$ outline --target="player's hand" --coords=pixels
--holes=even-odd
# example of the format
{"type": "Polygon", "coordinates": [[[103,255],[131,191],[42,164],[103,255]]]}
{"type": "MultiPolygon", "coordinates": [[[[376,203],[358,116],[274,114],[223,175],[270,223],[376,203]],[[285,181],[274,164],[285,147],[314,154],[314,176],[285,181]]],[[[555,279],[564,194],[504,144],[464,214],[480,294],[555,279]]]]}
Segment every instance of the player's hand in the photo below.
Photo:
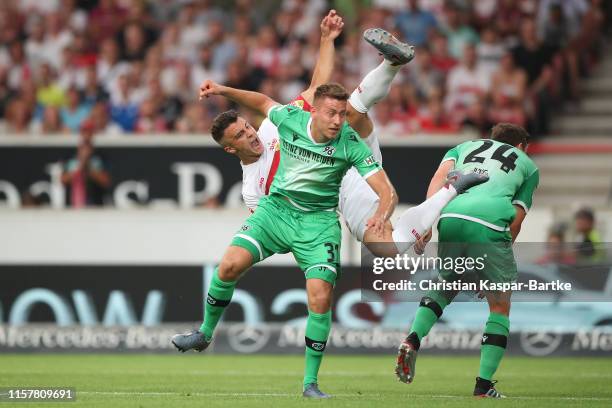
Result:
{"type": "Polygon", "coordinates": [[[206,80],[200,85],[199,94],[199,100],[201,100],[206,97],[206,98],[212,95],[221,95],[222,86],[211,80],[206,80]]]}
{"type": "Polygon", "coordinates": [[[336,11],[332,9],[323,19],[320,26],[321,30],[321,36],[333,40],[339,36],[342,31],[344,24],[342,17],[339,16],[336,11]]]}
{"type": "Polygon", "coordinates": [[[432,230],[430,229],[419,239],[415,242],[414,247],[414,251],[417,255],[421,255],[424,253],[427,243],[431,240],[432,236],[432,230]]]}
{"type": "Polygon", "coordinates": [[[385,218],[381,216],[375,215],[368,220],[366,225],[366,229],[373,231],[378,237],[383,238],[384,227],[385,223],[385,218]]]}

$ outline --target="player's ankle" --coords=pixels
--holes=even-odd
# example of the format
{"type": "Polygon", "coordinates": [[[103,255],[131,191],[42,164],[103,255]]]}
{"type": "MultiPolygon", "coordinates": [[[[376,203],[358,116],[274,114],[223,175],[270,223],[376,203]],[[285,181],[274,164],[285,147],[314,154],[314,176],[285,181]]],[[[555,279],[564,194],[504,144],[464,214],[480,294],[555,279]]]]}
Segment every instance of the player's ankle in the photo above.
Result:
{"type": "Polygon", "coordinates": [[[406,337],[405,341],[411,345],[414,350],[419,351],[420,347],[420,340],[416,332],[412,332],[406,337]]]}

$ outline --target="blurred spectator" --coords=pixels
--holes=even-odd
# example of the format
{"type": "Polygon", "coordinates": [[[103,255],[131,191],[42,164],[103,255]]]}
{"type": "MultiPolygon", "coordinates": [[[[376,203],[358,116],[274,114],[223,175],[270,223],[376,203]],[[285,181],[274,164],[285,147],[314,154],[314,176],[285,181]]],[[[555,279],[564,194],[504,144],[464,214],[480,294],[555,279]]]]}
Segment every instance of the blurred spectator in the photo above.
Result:
{"type": "Polygon", "coordinates": [[[474,45],[478,43],[479,39],[478,34],[470,27],[465,22],[465,13],[455,5],[449,2],[446,6],[445,14],[446,20],[446,25],[442,30],[447,37],[449,50],[451,56],[457,59],[461,59],[463,55],[466,45],[470,44],[474,45]]]}
{"type": "Polygon", "coordinates": [[[99,0],[98,6],[91,10],[89,16],[88,27],[94,41],[99,43],[108,38],[113,38],[123,24],[125,17],[125,10],[118,6],[116,0],[99,0]]]}
{"type": "Polygon", "coordinates": [[[446,75],[457,63],[457,59],[450,55],[448,47],[448,43],[447,38],[443,35],[439,34],[435,34],[432,41],[432,65],[446,75]]]}
{"type": "Polygon", "coordinates": [[[546,250],[545,254],[535,262],[544,265],[550,264],[557,265],[572,265],[576,263],[575,253],[567,248],[565,237],[565,225],[558,225],[551,228],[548,234],[545,250],[546,250]]]}
{"type": "Polygon", "coordinates": [[[42,135],[62,133],[65,129],[62,123],[62,119],[59,107],[49,106],[44,109],[42,120],[38,120],[33,122],[30,129],[33,133],[42,134],[42,135]]]}
{"type": "Polygon", "coordinates": [[[70,45],[73,39],[73,36],[64,21],[63,16],[56,12],[45,15],[45,24],[46,30],[44,42],[45,54],[48,63],[49,63],[56,69],[60,67],[62,59],[62,53],[64,49],[70,45]]]}
{"type": "Polygon", "coordinates": [[[432,95],[426,107],[422,108],[419,112],[418,117],[418,122],[419,130],[424,133],[450,133],[459,131],[459,126],[451,121],[449,117],[444,110],[441,98],[432,95]]]}
{"type": "Polygon", "coordinates": [[[63,90],[56,81],[54,69],[49,64],[45,63],[41,65],[40,69],[37,94],[37,101],[42,107],[51,106],[60,107],[64,105],[66,101],[66,96],[63,90]]]}
{"type": "Polygon", "coordinates": [[[120,135],[124,133],[123,129],[117,124],[111,121],[109,117],[109,109],[108,105],[104,102],[97,102],[92,108],[90,116],[88,120],[92,123],[95,134],[108,135],[120,135]]]}
{"type": "Polygon", "coordinates": [[[499,38],[497,32],[494,27],[485,27],[481,34],[481,41],[477,46],[478,64],[491,75],[498,68],[503,55],[507,52],[507,48],[499,38]]]}
{"type": "Polygon", "coordinates": [[[163,116],[159,112],[158,105],[154,99],[146,99],[139,107],[139,115],[135,125],[134,131],[141,134],[148,133],[160,133],[166,131],[167,129],[166,123],[163,116]]]}
{"type": "Polygon", "coordinates": [[[90,105],[82,102],[79,91],[75,87],[71,87],[67,92],[67,105],[61,109],[61,117],[64,127],[70,132],[77,133],[85,119],[88,117],[91,109],[90,105]]]}
{"type": "Polygon", "coordinates": [[[138,104],[133,99],[133,90],[129,80],[127,74],[123,74],[118,78],[116,91],[111,94],[111,104],[110,111],[112,120],[120,126],[124,131],[129,132],[133,131],[138,117],[138,104]]]}
{"type": "Polygon", "coordinates": [[[224,71],[229,63],[231,61],[236,57],[238,49],[237,44],[234,43],[233,39],[229,38],[226,34],[222,24],[220,21],[212,21],[208,28],[209,39],[208,44],[210,44],[213,49],[212,69],[216,71],[224,71]]]}
{"type": "Polygon", "coordinates": [[[66,162],[64,172],[61,178],[62,183],[67,187],[67,196],[69,206],[73,208],[82,208],[88,206],[100,206],[104,204],[104,200],[105,194],[111,184],[110,174],[104,168],[103,162],[99,156],[95,155],[92,141],[93,137],[93,124],[89,122],[85,122],[82,127],[76,154],[75,156],[66,162]]]}
{"type": "Polygon", "coordinates": [[[139,61],[144,60],[149,43],[144,28],[138,22],[131,22],[123,29],[119,38],[119,42],[121,50],[121,59],[127,61],[139,61]]]}
{"type": "Polygon", "coordinates": [[[524,126],[526,121],[526,116],[524,106],[524,99],[526,91],[527,77],[525,71],[516,67],[513,59],[511,53],[506,53],[502,58],[500,69],[493,74],[492,83],[492,95],[493,105],[490,113],[492,122],[508,122],[524,126]]]}
{"type": "Polygon", "coordinates": [[[402,122],[393,118],[392,113],[392,105],[388,100],[383,99],[375,105],[374,110],[373,121],[377,132],[383,135],[402,136],[406,134],[407,130],[402,122]]]}
{"type": "Polygon", "coordinates": [[[593,210],[587,207],[583,207],[574,214],[575,230],[579,235],[580,241],[577,246],[577,254],[580,260],[593,262],[603,260],[605,255],[601,246],[602,242],[601,236],[595,228],[595,215],[593,210]]]}
{"type": "Polygon", "coordinates": [[[485,97],[490,89],[490,78],[486,70],[485,70],[477,64],[477,58],[475,45],[470,44],[466,44],[461,64],[452,69],[449,74],[447,84],[447,89],[448,93],[445,102],[445,107],[448,112],[452,112],[454,122],[460,123],[464,118],[469,107],[481,98],[485,97]]]}
{"type": "Polygon", "coordinates": [[[109,97],[108,92],[98,83],[97,78],[97,74],[95,65],[93,66],[89,66],[85,71],[85,84],[82,90],[82,99],[85,104],[92,106],[99,102],[104,102],[108,101],[109,97]]]}
{"type": "Polygon", "coordinates": [[[416,56],[417,55],[409,74],[410,83],[415,87],[418,97],[424,100],[428,100],[433,92],[443,88],[444,84],[444,74],[437,68],[433,64],[432,58],[431,54],[427,48],[422,48],[417,51],[416,56]]]}
{"type": "Polygon", "coordinates": [[[494,124],[490,116],[483,98],[479,97],[470,105],[462,122],[462,125],[475,131],[482,137],[486,137],[489,133],[494,124]]]}
{"type": "Polygon", "coordinates": [[[48,57],[46,54],[46,49],[44,41],[45,37],[45,30],[44,21],[41,17],[37,16],[30,20],[30,22],[26,28],[29,34],[25,44],[25,53],[29,62],[33,69],[37,69],[40,64],[47,61],[48,57]]]}
{"type": "MultiPolygon", "coordinates": [[[[199,50],[197,63],[192,66],[191,71],[191,81],[197,88],[205,79],[211,79],[221,84],[225,79],[225,75],[224,71],[218,71],[214,69],[212,65],[213,57],[212,49],[210,45],[204,45],[199,50]]],[[[173,72],[172,76],[174,76],[173,72]]]]}
{"type": "Polygon", "coordinates": [[[183,115],[176,121],[175,130],[182,133],[190,133],[203,134],[209,132],[211,123],[212,122],[203,105],[198,102],[192,102],[184,108],[183,115]]]}
{"type": "Polygon", "coordinates": [[[407,9],[400,13],[395,18],[395,25],[400,31],[404,39],[411,44],[419,47],[426,44],[430,31],[437,27],[437,22],[435,16],[431,13],[425,10],[422,10],[419,5],[419,0],[406,0],[407,5],[407,9]]]}
{"type": "Polygon", "coordinates": [[[520,39],[519,44],[512,50],[514,59],[516,64],[524,69],[527,75],[527,97],[531,98],[536,107],[536,111],[531,116],[537,119],[534,123],[534,129],[535,133],[546,133],[548,129],[548,118],[550,114],[550,95],[547,89],[551,83],[553,77],[553,73],[551,67],[552,54],[551,49],[542,44],[537,36],[535,24],[533,20],[526,20],[521,24],[520,39]]]}
{"type": "Polygon", "coordinates": [[[118,77],[127,72],[129,68],[129,64],[119,60],[119,48],[115,40],[110,37],[102,42],[100,49],[100,55],[97,62],[97,69],[98,79],[106,91],[110,92],[118,77]]]}
{"type": "Polygon", "coordinates": [[[9,66],[8,81],[10,88],[15,89],[20,87],[22,82],[31,79],[33,75],[33,70],[32,68],[26,59],[22,43],[18,41],[15,41],[8,44],[10,63],[6,65],[9,66]]]}
{"type": "Polygon", "coordinates": [[[21,99],[15,99],[10,102],[5,113],[6,125],[5,132],[10,133],[20,134],[28,132],[32,113],[26,101],[20,98],[21,99]]]}

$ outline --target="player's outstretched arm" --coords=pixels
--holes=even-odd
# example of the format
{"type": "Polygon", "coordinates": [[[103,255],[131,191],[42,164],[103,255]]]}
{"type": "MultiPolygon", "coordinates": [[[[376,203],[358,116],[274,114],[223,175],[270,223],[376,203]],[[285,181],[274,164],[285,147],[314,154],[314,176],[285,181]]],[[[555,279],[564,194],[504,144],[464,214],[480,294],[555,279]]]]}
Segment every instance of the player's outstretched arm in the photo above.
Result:
{"type": "Polygon", "coordinates": [[[317,87],[330,81],[334,66],[335,52],[334,41],[340,34],[344,25],[343,19],[337,13],[333,8],[323,19],[320,26],[321,30],[321,37],[318,58],[313,71],[313,74],[309,88],[301,93],[302,98],[311,105],[313,103],[314,95],[317,87]]]}
{"type": "Polygon", "coordinates": [[[454,167],[454,161],[450,160],[447,160],[442,162],[436,171],[430,182],[427,193],[426,198],[429,198],[441,189],[445,185],[447,178],[448,174],[454,167]]]}
{"type": "Polygon", "coordinates": [[[213,95],[223,96],[243,106],[251,109],[265,116],[266,116],[270,108],[276,105],[279,105],[279,103],[265,95],[260,93],[238,89],[220,85],[211,80],[206,80],[200,85],[199,95],[199,99],[207,98],[213,95]]]}
{"type": "Polygon", "coordinates": [[[367,221],[367,228],[372,230],[376,234],[382,237],[385,223],[391,216],[398,202],[398,197],[396,191],[388,177],[385,171],[381,169],[374,174],[368,177],[366,181],[369,185],[379,197],[379,205],[374,215],[367,221]]]}

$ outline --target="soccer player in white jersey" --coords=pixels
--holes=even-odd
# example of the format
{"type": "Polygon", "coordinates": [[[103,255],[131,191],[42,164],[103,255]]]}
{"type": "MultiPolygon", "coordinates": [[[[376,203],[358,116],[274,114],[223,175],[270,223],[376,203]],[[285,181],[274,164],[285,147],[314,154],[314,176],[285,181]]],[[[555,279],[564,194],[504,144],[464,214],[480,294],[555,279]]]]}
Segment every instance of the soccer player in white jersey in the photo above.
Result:
{"type": "MultiPolygon", "coordinates": [[[[377,256],[393,256],[407,251],[433,224],[446,204],[456,196],[472,186],[486,181],[486,177],[474,174],[454,174],[444,188],[421,204],[406,211],[400,216],[393,228],[390,222],[386,222],[382,236],[368,229],[367,221],[377,207],[378,197],[361,176],[352,167],[343,178],[340,193],[339,210],[352,234],[377,256]],[[396,245],[381,245],[392,242],[396,245]]],[[[276,126],[266,117],[257,131],[243,118],[234,111],[227,111],[216,117],[211,130],[212,135],[225,151],[240,158],[243,171],[243,184],[242,193],[245,203],[251,212],[255,211],[259,199],[268,193],[279,163],[278,134],[276,126]]],[[[368,113],[372,106],[387,95],[392,81],[399,70],[414,58],[414,49],[380,28],[366,30],[363,37],[385,57],[381,64],[366,75],[351,95],[348,105],[347,120],[350,125],[370,147],[377,161],[382,164],[382,156],[378,140],[368,113]]],[[[333,9],[321,22],[321,42],[318,58],[309,88],[303,92],[291,103],[309,112],[315,89],[320,85],[329,81],[332,73],[335,49],[333,42],[342,31],[343,23],[341,17],[333,9]]]]}

